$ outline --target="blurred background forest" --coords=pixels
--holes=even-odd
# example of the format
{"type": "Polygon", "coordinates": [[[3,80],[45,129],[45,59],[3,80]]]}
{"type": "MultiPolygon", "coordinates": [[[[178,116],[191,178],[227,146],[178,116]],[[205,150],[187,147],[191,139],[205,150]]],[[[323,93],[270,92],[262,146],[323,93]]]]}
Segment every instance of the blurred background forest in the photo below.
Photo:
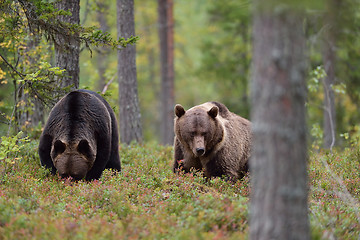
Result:
{"type": "MultiPolygon", "coordinates": [[[[174,58],[175,84],[174,88],[175,102],[183,105],[186,109],[207,101],[221,101],[232,111],[249,119],[249,86],[252,51],[252,1],[175,0],[173,5],[174,23],[174,58]]],[[[325,102],[330,91],[334,98],[333,124],[336,129],[336,146],[344,146],[344,139],[360,136],[359,121],[360,85],[360,25],[359,0],[331,0],[323,1],[307,11],[307,16],[302,23],[306,32],[310,63],[308,67],[308,126],[312,144],[316,148],[323,145],[323,139],[328,130],[324,129],[324,113],[329,112],[325,102]],[[327,86],[327,80],[330,76],[332,81],[327,86]],[[331,90],[326,91],[329,85],[331,90]]],[[[0,135],[7,135],[10,129],[31,130],[35,135],[40,134],[44,119],[36,126],[28,126],[27,122],[21,122],[20,118],[16,119],[17,113],[24,104],[17,94],[17,88],[26,77],[37,76],[46,68],[45,78],[61,74],[61,69],[54,68],[54,46],[45,37],[38,39],[37,47],[29,51],[28,41],[31,35],[26,28],[17,25],[16,35],[9,34],[10,17],[6,11],[2,11],[3,18],[0,18],[0,53],[4,58],[0,58],[0,135]],[[20,72],[25,75],[18,74],[4,61],[5,57],[20,72]]],[[[158,29],[158,0],[134,0],[135,35],[139,37],[136,43],[136,59],[138,91],[144,140],[160,142],[159,128],[163,123],[160,112],[161,71],[160,66],[160,47],[158,29]]],[[[101,92],[107,83],[106,99],[118,114],[117,49],[104,46],[99,47],[93,46],[90,51],[85,47],[81,47],[80,60],[80,82],[79,87],[101,92]]],[[[116,18],[116,0],[82,0],[80,4],[80,25],[85,26],[95,26],[110,34],[115,39],[117,35],[116,18]]],[[[18,16],[17,21],[21,21],[22,16],[18,16]]]]}

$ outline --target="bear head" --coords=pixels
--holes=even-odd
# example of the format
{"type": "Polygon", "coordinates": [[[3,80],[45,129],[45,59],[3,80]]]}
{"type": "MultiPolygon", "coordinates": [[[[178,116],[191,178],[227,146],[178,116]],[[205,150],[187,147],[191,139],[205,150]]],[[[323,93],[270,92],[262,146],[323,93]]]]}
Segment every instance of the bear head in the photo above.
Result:
{"type": "Polygon", "coordinates": [[[199,105],[192,108],[187,111],[178,103],[175,107],[175,115],[176,115],[174,127],[176,136],[184,147],[191,151],[195,157],[202,157],[210,154],[217,144],[219,144],[222,140],[224,135],[224,131],[222,123],[218,116],[219,111],[218,107],[212,104],[208,103],[208,104],[199,105]]]}
{"type": "Polygon", "coordinates": [[[58,171],[60,176],[64,178],[70,177],[75,180],[79,180],[84,178],[89,170],[91,169],[96,158],[96,151],[86,139],[79,140],[81,141],[67,143],[66,141],[58,140],[54,141],[51,150],[51,157],[54,165],[58,171]]]}

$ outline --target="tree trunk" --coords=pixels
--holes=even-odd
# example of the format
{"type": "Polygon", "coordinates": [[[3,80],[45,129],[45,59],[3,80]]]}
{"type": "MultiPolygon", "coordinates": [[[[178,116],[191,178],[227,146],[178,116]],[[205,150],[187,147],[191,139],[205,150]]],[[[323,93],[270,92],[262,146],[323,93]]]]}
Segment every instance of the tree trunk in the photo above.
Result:
{"type": "Polygon", "coordinates": [[[161,133],[161,140],[162,144],[172,145],[174,140],[174,132],[173,127],[174,112],[173,114],[174,102],[174,51],[173,28],[174,23],[173,16],[173,0],[158,0],[159,33],[160,45],[160,54],[161,76],[161,114],[162,118],[161,133]]]}
{"type": "MultiPolygon", "coordinates": [[[[18,102],[16,103],[17,115],[16,113],[18,125],[22,130],[37,126],[40,122],[44,122],[44,103],[39,100],[34,92],[37,89],[33,89],[27,84],[20,84],[16,92],[17,96],[16,98],[18,102]]],[[[29,63],[26,67],[30,66],[34,66],[40,57],[36,50],[39,44],[40,40],[39,36],[33,35],[30,33],[28,33],[29,38],[26,42],[26,53],[24,57],[23,61],[29,63]]],[[[26,70],[24,68],[24,73],[26,70]]],[[[36,70],[33,71],[36,72],[36,70]]]]}
{"type": "MultiPolygon", "coordinates": [[[[136,62],[136,50],[135,45],[128,45],[127,47],[118,51],[118,66],[119,88],[120,132],[120,138],[122,143],[130,144],[132,141],[141,142],[143,138],[142,133],[141,116],[139,106],[137,85],[136,62]]],[[[117,19],[118,37],[128,38],[135,35],[134,12],[134,4],[133,0],[117,0],[117,19]]]]}
{"type": "MultiPolygon", "coordinates": [[[[98,48],[97,65],[99,78],[97,86],[98,85],[97,89],[102,92],[106,84],[106,78],[105,76],[106,68],[108,64],[107,60],[108,50],[109,48],[106,46],[99,46],[98,48]]],[[[108,32],[109,31],[109,27],[107,22],[106,15],[108,13],[109,7],[108,3],[99,1],[97,4],[98,10],[97,15],[97,19],[100,25],[100,30],[104,32],[108,32]]]]}
{"type": "MultiPolygon", "coordinates": [[[[66,70],[66,77],[58,79],[58,87],[63,88],[71,86],[70,89],[78,89],[79,85],[79,63],[80,43],[76,36],[69,34],[70,35],[57,34],[54,44],[55,46],[55,65],[61,68],[66,70]]],[[[79,15],[80,7],[80,0],[61,0],[56,3],[56,7],[59,9],[64,10],[71,12],[71,16],[58,16],[59,20],[67,23],[76,24],[80,23],[79,15]]]]}
{"type": "Polygon", "coordinates": [[[35,96],[31,96],[31,98],[23,86],[22,88],[18,89],[18,96],[17,98],[19,102],[17,109],[17,118],[20,129],[25,130],[29,128],[38,126],[40,122],[44,123],[44,104],[35,96]]]}
{"type": "Polygon", "coordinates": [[[338,10],[340,6],[340,2],[337,0],[329,0],[327,5],[328,7],[327,11],[325,15],[325,32],[323,46],[323,58],[324,68],[327,76],[324,80],[323,84],[324,90],[324,148],[328,149],[332,149],[334,147],[336,139],[336,120],[335,101],[334,92],[332,87],[335,83],[336,47],[336,30],[337,20],[336,15],[338,10]]]}
{"type": "Polygon", "coordinates": [[[330,41],[324,44],[324,50],[323,57],[324,67],[326,74],[323,84],[324,90],[324,130],[323,128],[324,134],[324,148],[328,149],[332,149],[334,147],[336,139],[335,137],[336,129],[336,120],[335,103],[334,92],[332,87],[335,82],[335,73],[334,69],[335,59],[335,53],[333,49],[333,42],[329,39],[327,40],[330,41]]]}
{"type": "Polygon", "coordinates": [[[302,27],[303,18],[300,9],[295,10],[290,7],[274,9],[268,4],[264,4],[271,8],[262,7],[262,1],[255,0],[255,5],[253,33],[253,58],[251,92],[251,117],[253,124],[253,131],[254,137],[252,157],[250,163],[252,187],[250,214],[250,239],[275,239],[279,240],[286,239],[310,239],[307,202],[307,154],[305,108],[306,89],[305,74],[306,70],[305,39],[302,27]]]}

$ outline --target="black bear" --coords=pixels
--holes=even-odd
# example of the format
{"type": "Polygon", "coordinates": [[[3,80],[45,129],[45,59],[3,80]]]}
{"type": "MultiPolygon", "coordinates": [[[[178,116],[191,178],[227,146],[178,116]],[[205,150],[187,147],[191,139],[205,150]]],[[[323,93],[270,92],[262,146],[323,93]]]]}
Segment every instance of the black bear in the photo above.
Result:
{"type": "Polygon", "coordinates": [[[99,179],[104,169],[109,168],[117,171],[121,171],[121,164],[119,154],[119,138],[116,118],[113,110],[103,97],[96,93],[88,90],[77,90],[69,93],[62,98],[52,109],[41,136],[39,146],[39,153],[41,164],[45,167],[51,170],[52,175],[58,172],[61,177],[65,178],[70,177],[75,180],[79,180],[84,178],[87,180],[99,179]]]}
{"type": "Polygon", "coordinates": [[[248,161],[251,151],[251,141],[252,137],[250,121],[235,114],[229,111],[225,105],[218,102],[208,102],[201,105],[195,106],[187,111],[179,104],[175,106],[175,118],[174,129],[175,133],[174,148],[174,160],[173,169],[175,173],[182,168],[185,172],[189,172],[192,168],[196,170],[204,170],[204,176],[208,178],[213,177],[225,177],[229,180],[234,181],[243,177],[248,168],[248,161]]]}

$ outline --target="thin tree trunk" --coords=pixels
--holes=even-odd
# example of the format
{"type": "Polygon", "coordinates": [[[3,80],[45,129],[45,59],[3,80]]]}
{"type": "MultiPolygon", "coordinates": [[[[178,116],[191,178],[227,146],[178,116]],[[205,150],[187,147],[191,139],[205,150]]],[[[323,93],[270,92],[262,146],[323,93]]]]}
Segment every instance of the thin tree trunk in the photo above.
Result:
{"type": "Polygon", "coordinates": [[[302,26],[303,19],[300,10],[291,10],[291,7],[274,10],[269,3],[265,5],[270,8],[261,7],[262,1],[256,0],[255,5],[253,32],[254,45],[251,91],[251,117],[253,124],[254,143],[251,161],[252,185],[250,216],[250,239],[275,239],[279,240],[302,239],[310,239],[307,202],[307,154],[305,108],[306,89],[305,74],[306,70],[305,41],[302,26]]]}
{"type": "Polygon", "coordinates": [[[174,23],[173,16],[173,0],[158,0],[159,33],[160,45],[160,54],[161,76],[161,114],[162,118],[161,133],[161,140],[162,144],[172,145],[174,140],[173,122],[174,116],[173,110],[174,106],[174,50],[173,27],[174,23]]]}
{"type": "MultiPolygon", "coordinates": [[[[99,78],[97,86],[98,85],[97,90],[102,91],[103,90],[106,84],[106,79],[105,75],[107,63],[107,59],[108,47],[106,46],[102,46],[98,48],[97,65],[99,78]]],[[[100,29],[104,32],[108,32],[109,31],[109,27],[107,22],[106,15],[107,14],[109,9],[109,5],[105,2],[99,2],[97,3],[98,9],[97,15],[97,19],[100,25],[100,29]]]]}
{"type": "MultiPolygon", "coordinates": [[[[135,45],[128,45],[127,47],[118,51],[118,66],[119,88],[120,132],[120,138],[122,143],[130,144],[132,141],[141,142],[143,141],[142,131],[141,116],[139,106],[137,85],[136,62],[136,50],[135,45]]],[[[117,19],[118,37],[128,38],[135,35],[134,12],[134,4],[133,0],[117,0],[117,19]]]]}
{"type": "Polygon", "coordinates": [[[324,92],[324,148],[328,149],[332,149],[334,147],[336,139],[335,137],[336,129],[336,122],[335,101],[334,92],[332,87],[335,82],[335,73],[334,69],[335,59],[335,53],[333,49],[333,45],[331,40],[331,44],[329,41],[324,47],[325,47],[323,55],[324,66],[326,74],[327,75],[323,82],[324,92]]]}
{"type": "MultiPolygon", "coordinates": [[[[16,93],[18,101],[17,106],[17,121],[20,129],[24,130],[30,127],[36,127],[39,123],[44,121],[44,105],[34,94],[30,94],[33,89],[29,89],[29,85],[20,85],[16,93]]],[[[31,53],[38,46],[40,41],[38,36],[35,36],[30,33],[29,34],[30,39],[27,42],[26,52],[24,61],[28,61],[29,62],[28,66],[33,66],[40,56],[38,54],[34,55],[37,52],[31,53]]]]}
{"type": "Polygon", "coordinates": [[[19,106],[17,108],[17,118],[19,127],[23,130],[24,130],[30,127],[36,127],[40,122],[44,122],[44,106],[42,102],[36,97],[30,97],[23,87],[20,89],[18,89],[18,95],[17,99],[21,102],[19,102],[19,106]]]}
{"type": "Polygon", "coordinates": [[[334,147],[336,139],[336,120],[335,101],[334,92],[332,87],[335,83],[335,79],[336,77],[335,73],[336,57],[336,28],[337,20],[336,16],[340,3],[338,0],[329,0],[327,5],[328,7],[327,12],[325,15],[325,21],[326,29],[324,37],[323,50],[323,56],[324,68],[327,76],[324,80],[323,84],[324,90],[324,148],[328,149],[332,149],[334,147]]]}
{"type": "MultiPolygon", "coordinates": [[[[58,34],[55,39],[54,46],[55,44],[55,65],[61,68],[66,70],[66,75],[68,76],[59,79],[58,86],[59,87],[63,88],[71,86],[70,90],[71,89],[77,89],[79,86],[79,63],[80,43],[78,39],[72,35],[64,35],[58,34]]],[[[79,24],[80,22],[79,16],[80,6],[80,0],[61,0],[56,3],[56,7],[59,9],[64,10],[71,12],[71,16],[59,16],[59,20],[69,23],[74,24],[79,24]]]]}

